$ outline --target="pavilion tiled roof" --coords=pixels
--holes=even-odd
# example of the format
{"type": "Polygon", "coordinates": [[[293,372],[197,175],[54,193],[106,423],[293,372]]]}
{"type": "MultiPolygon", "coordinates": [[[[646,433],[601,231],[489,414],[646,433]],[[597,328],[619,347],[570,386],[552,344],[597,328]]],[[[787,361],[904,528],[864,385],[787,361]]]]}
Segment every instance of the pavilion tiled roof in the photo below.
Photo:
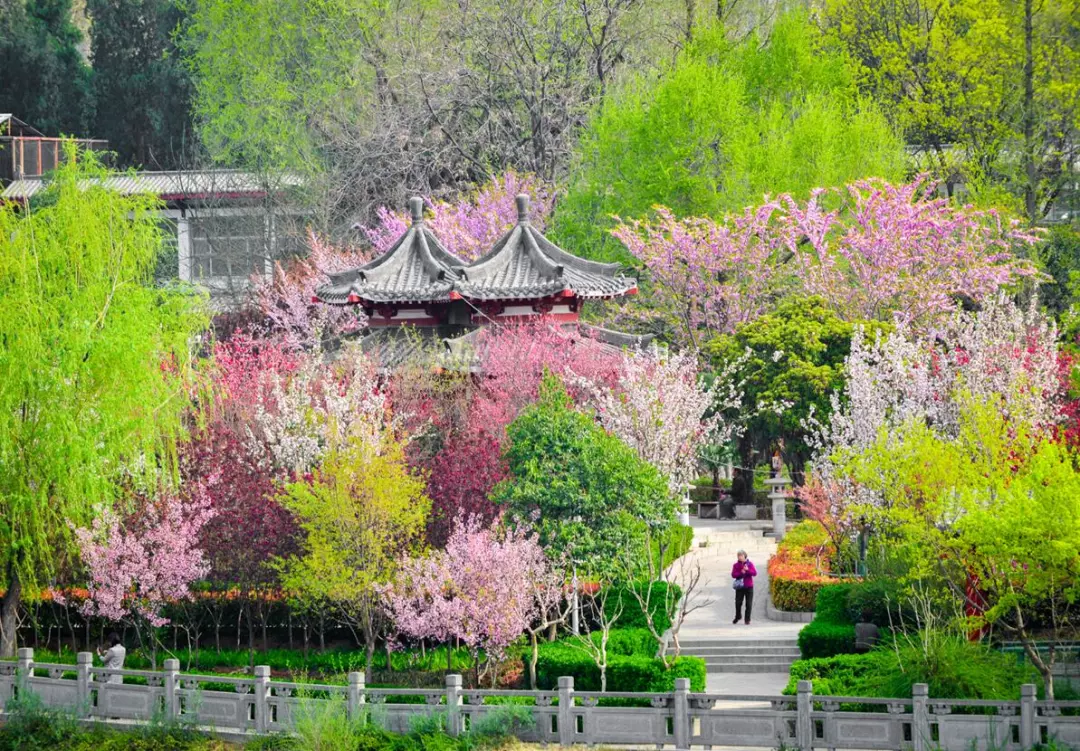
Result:
{"type": "Polygon", "coordinates": [[[391,249],[372,262],[352,270],[330,276],[330,283],[316,290],[316,299],[329,304],[440,302],[463,298],[479,301],[502,300],[523,300],[559,296],[607,299],[636,291],[636,280],[621,274],[621,266],[579,258],[556,246],[528,221],[528,196],[517,196],[518,223],[498,241],[486,255],[469,265],[445,249],[423,221],[421,198],[410,199],[413,224],[391,249]]]}
{"type": "Polygon", "coordinates": [[[455,290],[464,297],[477,300],[526,299],[551,296],[565,293],[582,298],[607,298],[620,296],[636,289],[636,280],[622,275],[620,265],[586,260],[573,255],[555,245],[530,223],[528,217],[528,196],[518,195],[518,223],[497,242],[490,252],[470,265],[456,268],[460,276],[455,290]]]}
{"type": "Polygon", "coordinates": [[[427,302],[448,301],[455,282],[459,275],[455,268],[462,265],[462,261],[445,249],[423,220],[421,199],[413,197],[410,201],[412,224],[397,242],[383,254],[371,262],[352,270],[330,275],[330,282],[317,290],[316,296],[320,301],[332,304],[358,303],[365,301],[376,304],[383,303],[427,302]]]}

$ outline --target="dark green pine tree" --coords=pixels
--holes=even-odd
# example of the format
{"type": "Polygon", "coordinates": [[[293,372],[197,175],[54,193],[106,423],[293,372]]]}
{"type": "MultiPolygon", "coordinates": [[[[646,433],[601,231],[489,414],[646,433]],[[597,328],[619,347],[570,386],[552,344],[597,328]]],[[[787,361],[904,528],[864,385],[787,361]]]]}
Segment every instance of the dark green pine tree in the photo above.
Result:
{"type": "Polygon", "coordinates": [[[87,11],[92,21],[92,51],[94,92],[97,105],[94,131],[97,137],[108,139],[121,167],[133,166],[151,169],[177,168],[191,140],[191,81],[179,51],[174,43],[174,32],[185,23],[185,13],[175,0],[87,0],[87,11]]]}
{"type": "Polygon", "coordinates": [[[91,71],[78,48],[84,37],[72,20],[72,0],[0,0],[0,112],[10,112],[48,135],[62,134],[87,137],[92,124],[93,106],[91,71]]]}

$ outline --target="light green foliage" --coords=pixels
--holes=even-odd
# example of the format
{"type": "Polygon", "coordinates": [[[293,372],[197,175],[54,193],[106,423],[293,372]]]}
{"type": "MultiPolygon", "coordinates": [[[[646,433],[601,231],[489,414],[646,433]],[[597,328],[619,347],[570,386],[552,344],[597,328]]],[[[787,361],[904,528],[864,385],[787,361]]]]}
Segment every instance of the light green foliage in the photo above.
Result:
{"type": "Polygon", "coordinates": [[[377,585],[389,582],[399,557],[419,544],[430,505],[423,480],[406,463],[403,445],[388,434],[373,445],[358,439],[328,455],[310,482],[289,483],[279,501],[295,515],[304,536],[302,552],[283,561],[282,586],[303,602],[315,605],[329,604],[345,622],[364,632],[369,672],[372,664],[378,602],[377,585]]]}
{"type": "MultiPolygon", "coordinates": [[[[153,489],[171,473],[171,447],[181,431],[181,415],[189,399],[185,379],[190,367],[192,337],[206,325],[204,299],[187,289],[150,287],[151,276],[162,247],[156,199],[144,196],[121,196],[84,182],[108,174],[86,154],[78,165],[66,164],[57,171],[41,208],[27,212],[13,204],[0,205],[0,563],[5,587],[11,588],[18,580],[32,587],[50,582],[71,549],[71,526],[89,526],[94,505],[113,502],[122,484],[153,489]]],[[[70,161],[74,162],[74,146],[68,145],[70,161]]]]}
{"type": "Polygon", "coordinates": [[[284,170],[307,172],[320,168],[315,125],[336,108],[348,107],[369,68],[363,62],[367,39],[384,3],[376,0],[191,0],[191,19],[186,38],[196,87],[194,106],[202,140],[213,157],[223,164],[267,171],[284,170]]]}
{"type": "Polygon", "coordinates": [[[1057,191],[1070,179],[1071,167],[1080,147],[1080,48],[1076,42],[1080,24],[1080,4],[1075,0],[1054,0],[1026,3],[1021,0],[828,0],[822,18],[827,36],[847,49],[860,66],[860,83],[881,101],[910,142],[926,149],[926,166],[950,180],[958,174],[977,189],[981,201],[1000,202],[1010,194],[1033,221],[1041,219],[1057,191]],[[1025,8],[1031,10],[1032,95],[1025,95],[1025,8]],[[1024,207],[1029,180],[1023,161],[1029,150],[1035,169],[1032,204],[1024,207]],[[1031,138],[1024,136],[1024,115],[1031,116],[1031,138]]]}
{"type": "Polygon", "coordinates": [[[836,186],[867,175],[898,179],[903,173],[903,146],[874,105],[857,97],[853,74],[845,57],[817,48],[805,15],[792,13],[779,20],[767,45],[755,36],[738,45],[728,44],[720,28],[706,29],[665,73],[634,79],[599,109],[580,140],[581,162],[555,215],[555,233],[565,246],[588,256],[627,260],[621,245],[605,231],[612,226],[611,214],[633,219],[647,214],[656,203],[670,207],[678,216],[717,216],[761,201],[763,194],[789,192],[804,199],[814,187],[836,186]]]}
{"type": "MultiPolygon", "coordinates": [[[[742,404],[733,418],[749,416],[745,430],[738,443],[739,464],[750,467],[755,457],[768,456],[772,441],[784,440],[784,462],[800,480],[803,467],[811,455],[807,442],[809,417],[825,421],[831,412],[830,395],[844,384],[844,361],[849,354],[852,334],[856,324],[842,320],[820,297],[785,299],[772,312],[739,327],[734,334],[721,336],[706,345],[706,352],[718,368],[749,353],[739,368],[738,375],[744,382],[742,404]],[[762,405],[786,405],[781,411],[762,405]]],[[[862,322],[871,340],[876,330],[887,331],[888,325],[872,322],[862,322]]],[[[749,492],[736,482],[735,493],[749,492]]]]}
{"type": "Polygon", "coordinates": [[[546,549],[567,553],[575,562],[597,572],[617,567],[626,550],[647,550],[644,541],[646,524],[661,529],[673,522],[676,508],[663,476],[625,444],[599,427],[591,417],[574,409],[563,384],[550,374],[543,380],[539,401],[527,409],[507,428],[508,445],[505,454],[512,477],[499,484],[492,493],[494,501],[507,505],[511,514],[535,526],[546,549]]]}
{"type": "Polygon", "coordinates": [[[884,506],[864,510],[883,529],[923,551],[908,575],[912,579],[940,579],[942,570],[960,593],[968,575],[976,576],[987,601],[985,613],[974,618],[976,624],[994,623],[1003,633],[1022,642],[1053,693],[1049,664],[1031,651],[1037,621],[1055,635],[1080,603],[1080,475],[1075,454],[1060,442],[1029,433],[1024,425],[1005,421],[992,405],[964,404],[961,431],[957,440],[945,440],[921,423],[908,424],[895,435],[882,435],[872,447],[845,460],[843,474],[884,496],[884,506]]]}

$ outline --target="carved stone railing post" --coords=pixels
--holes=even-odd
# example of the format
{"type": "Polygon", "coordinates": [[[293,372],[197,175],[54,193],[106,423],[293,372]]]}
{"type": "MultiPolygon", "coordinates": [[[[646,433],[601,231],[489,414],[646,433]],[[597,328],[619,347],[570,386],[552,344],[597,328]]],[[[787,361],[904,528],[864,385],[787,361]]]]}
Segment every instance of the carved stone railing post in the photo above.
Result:
{"type": "Polygon", "coordinates": [[[271,667],[257,664],[254,668],[254,684],[253,697],[254,701],[255,729],[258,734],[267,732],[269,721],[269,708],[268,701],[270,689],[270,679],[271,667]]]}
{"type": "Polygon", "coordinates": [[[812,682],[805,680],[799,680],[797,686],[797,703],[796,746],[802,751],[812,751],[813,747],[812,702],[812,682]]]}
{"type": "Polygon", "coordinates": [[[932,747],[930,721],[928,706],[928,685],[924,683],[915,683],[912,688],[913,700],[912,707],[913,711],[912,736],[914,751],[929,751],[932,747]]]}
{"type": "Polygon", "coordinates": [[[1036,734],[1035,730],[1036,720],[1035,704],[1036,698],[1036,686],[1032,684],[1022,684],[1021,688],[1020,709],[1020,746],[1025,749],[1034,747],[1036,734]]]}
{"type": "Polygon", "coordinates": [[[673,710],[673,732],[676,750],[683,751],[690,748],[690,728],[689,705],[690,682],[689,678],[675,678],[672,706],[673,710]]]}
{"type": "Polygon", "coordinates": [[[79,717],[90,717],[92,713],[90,684],[91,680],[90,668],[92,667],[93,655],[89,652],[79,652],[76,657],[77,700],[78,704],[77,711],[79,717]]]}
{"type": "Polygon", "coordinates": [[[458,736],[461,731],[461,718],[462,686],[463,682],[461,674],[452,674],[445,677],[447,712],[447,733],[453,737],[458,736]]]}
{"type": "Polygon", "coordinates": [[[789,498],[786,490],[791,481],[786,477],[777,477],[764,480],[769,489],[768,497],[772,505],[773,533],[778,543],[782,540],[786,530],[786,523],[787,505],[789,498]]]}
{"type": "Polygon", "coordinates": [[[171,658],[164,660],[163,681],[165,716],[168,721],[175,721],[179,715],[179,704],[177,692],[179,681],[179,672],[180,664],[178,659],[171,658]]]}
{"type": "Polygon", "coordinates": [[[572,676],[563,676],[558,678],[558,730],[560,746],[570,746],[574,744],[576,725],[573,714],[574,700],[574,680],[572,676]]]}
{"type": "Polygon", "coordinates": [[[28,689],[29,680],[32,676],[34,652],[33,648],[19,648],[17,651],[17,663],[16,684],[18,693],[28,689]]]}
{"type": "Polygon", "coordinates": [[[347,710],[349,719],[355,722],[361,719],[361,714],[365,701],[365,674],[361,671],[348,672],[348,681],[347,710]]]}

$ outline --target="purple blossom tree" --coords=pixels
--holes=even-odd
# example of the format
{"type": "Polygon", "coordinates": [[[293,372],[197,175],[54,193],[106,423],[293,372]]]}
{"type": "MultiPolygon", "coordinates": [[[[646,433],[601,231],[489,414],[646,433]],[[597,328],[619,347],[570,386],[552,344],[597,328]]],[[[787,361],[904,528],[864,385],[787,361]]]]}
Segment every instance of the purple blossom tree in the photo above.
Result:
{"type": "Polygon", "coordinates": [[[922,178],[896,186],[879,180],[859,181],[843,191],[818,190],[803,204],[785,194],[734,217],[717,221],[701,218],[678,219],[668,210],[658,206],[655,219],[625,222],[612,231],[648,268],[657,289],[657,298],[686,340],[695,344],[702,329],[729,333],[740,323],[756,317],[779,293],[790,291],[820,295],[849,320],[878,319],[927,326],[956,309],[957,296],[982,301],[1002,287],[1038,274],[1032,264],[1013,255],[1014,248],[1031,244],[1036,239],[996,213],[953,205],[947,199],[934,197],[935,187],[922,178]],[[836,210],[826,210],[825,204],[838,199],[844,205],[836,210]]]}
{"type": "MultiPolygon", "coordinates": [[[[473,194],[464,196],[455,203],[427,200],[426,209],[430,216],[425,220],[435,234],[451,252],[466,261],[472,261],[490,249],[500,237],[517,223],[518,216],[515,197],[523,193],[530,196],[530,222],[542,230],[554,206],[555,190],[534,175],[509,170],[485,185],[473,194]]],[[[383,207],[377,210],[378,223],[373,226],[360,228],[376,251],[385,252],[406,230],[411,222],[407,212],[396,211],[383,207]]]]}

